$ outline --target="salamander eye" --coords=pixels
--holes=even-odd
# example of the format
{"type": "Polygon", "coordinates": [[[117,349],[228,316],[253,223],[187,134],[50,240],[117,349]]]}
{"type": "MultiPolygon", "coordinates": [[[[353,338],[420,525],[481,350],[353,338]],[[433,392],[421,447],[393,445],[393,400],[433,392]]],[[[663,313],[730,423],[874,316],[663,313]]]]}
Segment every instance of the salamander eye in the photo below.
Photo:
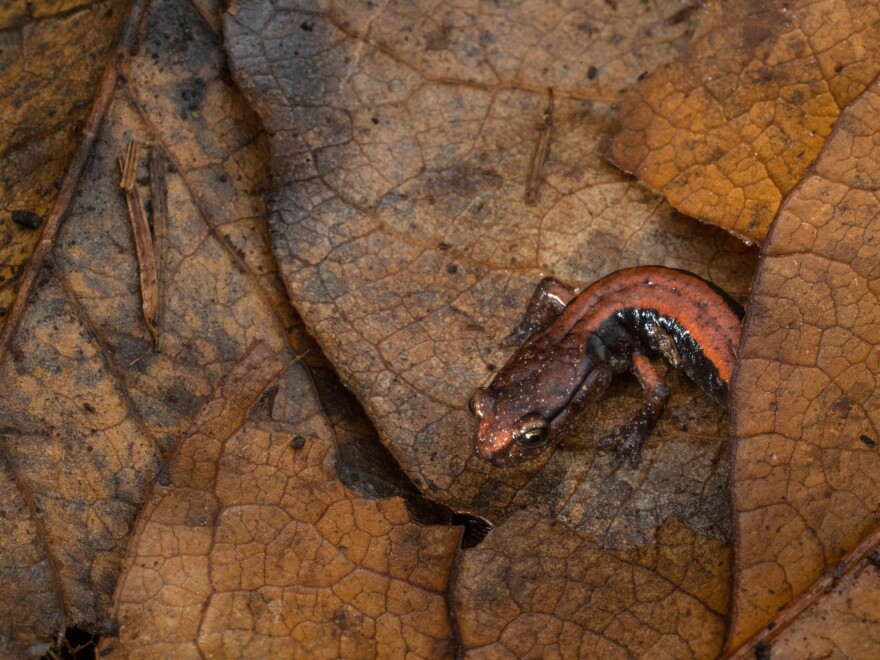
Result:
{"type": "Polygon", "coordinates": [[[549,430],[547,421],[542,418],[539,414],[533,413],[519,420],[518,427],[513,433],[513,438],[515,442],[521,446],[528,448],[538,447],[544,444],[548,437],[549,430]]]}
{"type": "Polygon", "coordinates": [[[477,413],[476,412],[476,399],[477,395],[476,393],[470,397],[468,404],[468,408],[471,414],[476,417],[477,413]]]}

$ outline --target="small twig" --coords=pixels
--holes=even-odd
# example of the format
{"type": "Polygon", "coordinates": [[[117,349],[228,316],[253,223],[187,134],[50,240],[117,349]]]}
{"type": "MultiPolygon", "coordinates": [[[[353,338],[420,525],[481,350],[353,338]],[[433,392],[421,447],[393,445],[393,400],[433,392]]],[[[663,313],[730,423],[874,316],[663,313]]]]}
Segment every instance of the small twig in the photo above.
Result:
{"type": "Polygon", "coordinates": [[[191,0],[191,3],[209,28],[217,35],[222,35],[222,21],[220,17],[222,13],[217,11],[217,6],[213,3],[202,0],[191,0]]]}
{"type": "Polygon", "coordinates": [[[166,258],[168,227],[167,189],[165,175],[165,159],[161,146],[153,145],[150,152],[150,164],[151,192],[153,219],[153,243],[155,256],[157,276],[157,304],[154,317],[154,323],[158,334],[162,335],[164,324],[164,311],[165,289],[164,274],[166,258]]]}
{"type": "Polygon", "coordinates": [[[532,205],[537,201],[539,187],[542,181],[543,169],[548,157],[553,124],[554,102],[553,88],[548,88],[548,105],[543,114],[541,132],[530,162],[526,181],[525,200],[527,204],[532,205]]]}
{"type": "Polygon", "coordinates": [[[120,186],[126,194],[130,193],[134,190],[134,186],[140,147],[139,142],[133,141],[128,143],[127,147],[120,156],[119,161],[121,172],[120,186]]]}
{"type": "Polygon", "coordinates": [[[158,296],[156,263],[152,237],[143,206],[137,189],[134,185],[138,161],[139,147],[138,142],[130,142],[119,158],[121,173],[120,186],[124,192],[133,233],[140,277],[143,316],[148,329],[153,339],[154,350],[158,349],[158,333],[154,324],[158,296]]]}
{"type": "Polygon", "coordinates": [[[119,72],[126,64],[135,41],[146,4],[145,0],[134,0],[117,45],[110,53],[78,146],[70,161],[54,206],[44,225],[42,233],[20,282],[17,295],[10,309],[0,337],[0,357],[6,352],[19,325],[30,294],[43,263],[47,261],[62,219],[66,212],[77,189],[80,178],[93,146],[105,114],[114,93],[119,72]]]}

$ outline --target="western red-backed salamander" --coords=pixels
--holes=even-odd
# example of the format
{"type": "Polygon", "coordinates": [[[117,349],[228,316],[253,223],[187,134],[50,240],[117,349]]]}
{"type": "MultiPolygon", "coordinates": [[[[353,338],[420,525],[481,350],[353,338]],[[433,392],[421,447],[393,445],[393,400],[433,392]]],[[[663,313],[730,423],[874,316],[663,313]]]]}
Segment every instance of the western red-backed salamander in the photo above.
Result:
{"type": "Polygon", "coordinates": [[[660,353],[675,367],[679,367],[707,394],[724,408],[741,330],[742,308],[720,288],[692,273],[658,266],[646,266],[615,271],[577,294],[553,278],[542,279],[531,299],[524,320],[510,338],[522,344],[487,387],[478,389],[470,401],[471,410],[478,419],[475,451],[480,459],[504,468],[536,457],[557,442],[563,428],[590,402],[601,397],[614,375],[628,370],[635,374],[644,390],[644,404],[627,424],[621,425],[600,441],[600,447],[617,451],[617,463],[628,457],[632,466],[638,466],[642,444],[659,417],[669,397],[669,390],[646,356],[660,353]]]}

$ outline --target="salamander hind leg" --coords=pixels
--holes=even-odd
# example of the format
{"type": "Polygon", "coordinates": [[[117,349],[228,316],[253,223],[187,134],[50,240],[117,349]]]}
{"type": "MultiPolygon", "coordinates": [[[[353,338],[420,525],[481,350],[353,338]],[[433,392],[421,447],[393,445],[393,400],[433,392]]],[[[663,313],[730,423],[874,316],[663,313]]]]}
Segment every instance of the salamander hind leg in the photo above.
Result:
{"type": "Polygon", "coordinates": [[[633,371],[640,383],[643,390],[645,399],[642,406],[629,422],[616,428],[599,442],[599,448],[615,451],[614,469],[618,468],[627,457],[631,466],[635,468],[639,465],[642,444],[651,431],[669,399],[669,389],[658,372],[653,367],[647,357],[638,352],[634,352],[631,357],[633,371]]]}
{"type": "Polygon", "coordinates": [[[545,277],[537,286],[528,304],[526,312],[522,321],[504,341],[505,345],[520,345],[534,334],[550,325],[562,312],[571,300],[575,297],[575,293],[568,287],[553,277],[545,277]]]}

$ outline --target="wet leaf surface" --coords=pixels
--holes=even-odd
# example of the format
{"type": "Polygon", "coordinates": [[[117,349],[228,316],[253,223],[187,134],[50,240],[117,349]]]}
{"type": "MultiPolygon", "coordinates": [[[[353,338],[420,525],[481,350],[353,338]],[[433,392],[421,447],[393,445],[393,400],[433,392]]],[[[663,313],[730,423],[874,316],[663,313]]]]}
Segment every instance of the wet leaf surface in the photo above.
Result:
{"type": "Polygon", "coordinates": [[[876,3],[864,0],[793,3],[782,0],[756,3],[708,3],[706,17],[682,58],[656,70],[620,100],[619,129],[606,151],[613,162],[663,193],[672,206],[687,214],[721,226],[741,236],[757,241],[763,240],[784,197],[796,186],[817,156],[840,113],[880,72],[880,17],[876,3]]]}
{"type": "Polygon", "coordinates": [[[880,284],[880,232],[879,228],[880,154],[874,127],[880,103],[877,81],[843,112],[815,165],[784,204],[767,240],[761,269],[754,283],[741,351],[741,363],[733,385],[734,397],[732,479],[737,561],[731,639],[735,645],[772,621],[778,612],[800,596],[824,572],[832,568],[880,523],[880,467],[877,374],[880,370],[880,308],[876,302],[880,284]]]}

